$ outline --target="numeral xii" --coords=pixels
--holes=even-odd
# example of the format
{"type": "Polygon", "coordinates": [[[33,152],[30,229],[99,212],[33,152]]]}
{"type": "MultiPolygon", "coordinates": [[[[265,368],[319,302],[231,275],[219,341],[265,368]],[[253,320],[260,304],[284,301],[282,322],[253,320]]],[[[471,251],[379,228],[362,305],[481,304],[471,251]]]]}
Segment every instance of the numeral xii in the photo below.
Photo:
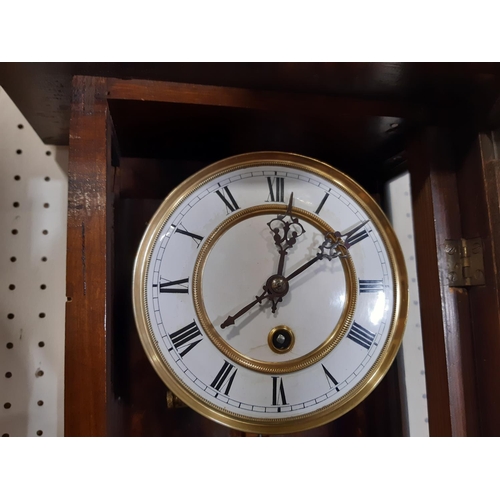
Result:
{"type": "Polygon", "coordinates": [[[282,177],[277,177],[273,180],[271,177],[267,177],[268,186],[269,190],[269,195],[267,201],[278,202],[284,202],[284,181],[286,180],[282,177]]]}

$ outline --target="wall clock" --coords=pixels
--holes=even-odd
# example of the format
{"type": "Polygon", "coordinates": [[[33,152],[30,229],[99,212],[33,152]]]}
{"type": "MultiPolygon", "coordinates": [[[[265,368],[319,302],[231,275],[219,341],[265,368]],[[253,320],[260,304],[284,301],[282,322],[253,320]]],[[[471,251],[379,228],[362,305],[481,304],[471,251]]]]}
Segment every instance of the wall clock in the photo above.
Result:
{"type": "Polygon", "coordinates": [[[185,403],[208,418],[242,431],[262,433],[287,433],[305,430],[331,421],[358,405],[376,386],[392,364],[402,339],[407,314],[408,286],[403,257],[396,236],[379,206],[358,184],[335,168],[313,159],[289,153],[263,152],[235,156],[210,165],[182,183],[168,195],[150,222],[138,250],[134,270],[133,291],[134,315],[143,347],[160,378],[185,403]]]}

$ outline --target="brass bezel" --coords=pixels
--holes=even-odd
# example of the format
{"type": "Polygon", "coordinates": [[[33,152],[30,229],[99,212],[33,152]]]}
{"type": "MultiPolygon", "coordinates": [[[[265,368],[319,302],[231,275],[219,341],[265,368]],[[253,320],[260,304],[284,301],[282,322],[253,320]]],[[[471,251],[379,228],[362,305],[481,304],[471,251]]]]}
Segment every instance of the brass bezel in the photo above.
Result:
{"type": "Polygon", "coordinates": [[[184,181],[168,195],[151,220],[140,244],[134,265],[133,280],[133,309],[140,339],[147,356],[160,378],[186,404],[204,416],[221,424],[246,432],[272,434],[294,433],[325,424],[341,416],[362,402],[375,388],[389,369],[400,347],[407,318],[408,304],[408,282],[404,259],[398,240],[387,218],[379,206],[362,187],[346,175],[331,166],[314,159],[291,153],[271,152],[259,152],[234,156],[215,163],[199,171],[184,181]],[[152,249],[167,220],[184,199],[197,189],[218,176],[238,169],[266,164],[277,166],[290,166],[316,175],[335,185],[357,201],[361,205],[380,234],[388,254],[393,275],[394,295],[394,308],[388,337],[375,363],[365,377],[350,391],[334,403],[305,415],[284,418],[264,419],[245,417],[225,410],[200,397],[186,386],[176,375],[163,357],[157,342],[152,333],[146,305],[145,283],[152,249]]]}
{"type": "MultiPolygon", "coordinates": [[[[287,213],[287,206],[283,204],[269,204],[255,206],[248,209],[241,210],[224,220],[206,239],[198,254],[192,277],[192,287],[194,307],[199,321],[204,331],[216,347],[228,358],[245,367],[259,372],[279,374],[289,373],[303,369],[319,361],[336,347],[351,325],[357,301],[357,285],[355,268],[350,255],[343,247],[339,248],[345,258],[340,259],[344,272],[346,283],[346,297],[344,307],[340,318],[329,336],[316,348],[310,352],[294,359],[280,362],[261,361],[242,354],[234,348],[221,337],[208,317],[204,303],[202,289],[202,280],[205,263],[214,245],[223,234],[238,223],[255,216],[283,214],[287,213]]],[[[300,208],[294,207],[292,214],[312,225],[324,235],[336,232],[332,228],[316,215],[300,208]]]]}

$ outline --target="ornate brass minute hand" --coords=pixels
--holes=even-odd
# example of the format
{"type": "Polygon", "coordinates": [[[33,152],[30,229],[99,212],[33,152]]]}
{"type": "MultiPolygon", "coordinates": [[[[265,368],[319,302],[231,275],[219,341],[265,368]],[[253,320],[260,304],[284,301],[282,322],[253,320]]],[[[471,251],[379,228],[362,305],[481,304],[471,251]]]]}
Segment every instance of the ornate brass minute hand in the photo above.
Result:
{"type": "Polygon", "coordinates": [[[316,262],[324,258],[331,260],[337,257],[342,258],[346,258],[345,252],[355,243],[364,237],[365,235],[358,234],[359,229],[370,221],[366,220],[358,225],[347,233],[343,234],[337,231],[332,235],[331,233],[326,233],[324,242],[319,247],[319,251],[316,257],[307,262],[293,273],[285,278],[287,282],[294,278],[316,262]],[[344,253],[339,249],[344,248],[344,253]]]}
{"type": "Polygon", "coordinates": [[[357,234],[362,227],[370,221],[366,220],[355,227],[351,230],[344,234],[337,231],[334,234],[337,239],[341,239],[344,241],[340,244],[347,250],[354,244],[366,237],[367,235],[366,230],[359,234],[357,234]]]}
{"type": "Polygon", "coordinates": [[[261,303],[268,293],[269,292],[265,291],[260,296],[256,296],[256,299],[240,310],[233,316],[229,315],[226,319],[221,325],[222,330],[223,329],[235,323],[235,320],[248,311],[254,306],[258,303],[261,303]]]}
{"type": "Polygon", "coordinates": [[[295,271],[285,278],[287,282],[288,282],[300,274],[319,260],[323,260],[325,258],[328,260],[338,257],[342,257],[343,253],[338,250],[338,247],[343,243],[335,236],[337,234],[327,233],[323,242],[318,248],[318,252],[316,256],[312,259],[308,261],[295,271]]]}
{"type": "Polygon", "coordinates": [[[326,259],[331,260],[336,257],[342,256],[342,252],[338,251],[338,247],[342,242],[332,234],[327,233],[323,242],[318,248],[317,256],[307,262],[287,277],[278,276],[274,275],[269,278],[263,287],[264,291],[260,296],[256,296],[254,301],[251,302],[232,316],[230,314],[221,325],[223,329],[235,323],[235,320],[248,311],[258,303],[265,299],[271,300],[273,304],[273,312],[275,312],[277,303],[289,292],[289,281],[296,277],[319,260],[326,259]]]}

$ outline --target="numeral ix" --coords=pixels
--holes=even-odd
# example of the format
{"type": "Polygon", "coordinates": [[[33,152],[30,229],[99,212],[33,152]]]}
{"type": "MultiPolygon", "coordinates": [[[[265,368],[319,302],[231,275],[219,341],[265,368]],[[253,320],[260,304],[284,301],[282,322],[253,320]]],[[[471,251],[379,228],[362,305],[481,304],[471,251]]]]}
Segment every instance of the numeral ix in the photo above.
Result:
{"type": "Polygon", "coordinates": [[[165,280],[162,278],[160,278],[164,281],[159,283],[159,289],[160,293],[188,293],[188,288],[187,284],[189,280],[188,278],[174,281],[165,280]],[[181,285],[180,287],[176,287],[176,285],[181,285]]]}

